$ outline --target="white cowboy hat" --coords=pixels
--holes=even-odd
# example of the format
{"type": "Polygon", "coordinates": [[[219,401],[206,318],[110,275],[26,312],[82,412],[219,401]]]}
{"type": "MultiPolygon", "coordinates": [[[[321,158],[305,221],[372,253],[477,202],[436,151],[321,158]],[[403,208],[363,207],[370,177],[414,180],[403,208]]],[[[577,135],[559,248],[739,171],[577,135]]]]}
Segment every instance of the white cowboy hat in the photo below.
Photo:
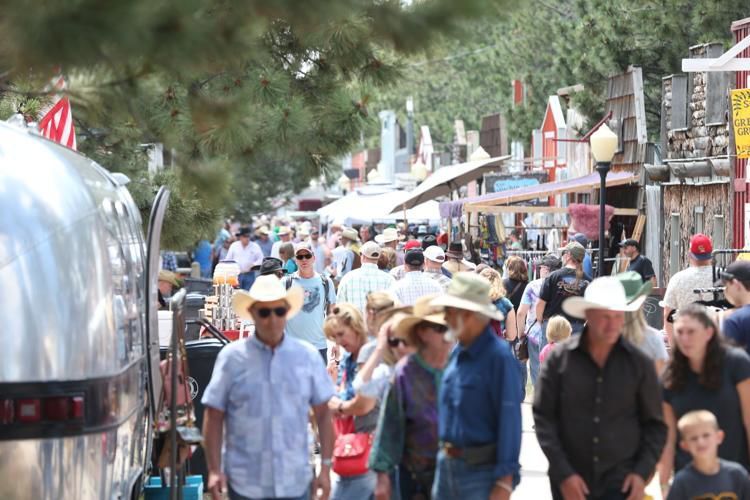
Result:
{"type": "Polygon", "coordinates": [[[274,275],[265,275],[257,278],[249,291],[239,290],[234,292],[232,299],[232,304],[235,314],[242,319],[253,319],[249,310],[255,303],[270,302],[281,300],[285,300],[289,307],[286,318],[289,319],[299,312],[304,302],[304,291],[299,286],[292,286],[287,290],[282,282],[274,275]]]}
{"type": "Polygon", "coordinates": [[[374,240],[379,244],[384,244],[403,239],[403,235],[400,234],[397,229],[393,228],[385,228],[381,234],[375,236],[374,240]]]}
{"type": "Polygon", "coordinates": [[[606,276],[593,280],[587,287],[583,297],[571,297],[565,300],[562,305],[563,311],[570,316],[583,319],[585,318],[585,312],[590,309],[602,309],[611,311],[630,312],[638,310],[646,299],[645,295],[639,297],[631,302],[629,302],[624,287],[618,278],[606,276]]]}
{"type": "Polygon", "coordinates": [[[448,286],[445,294],[438,297],[429,304],[434,307],[451,307],[476,312],[492,319],[502,320],[504,316],[491,301],[490,296],[490,284],[487,279],[474,273],[466,272],[460,272],[453,275],[452,281],[448,286]]]}

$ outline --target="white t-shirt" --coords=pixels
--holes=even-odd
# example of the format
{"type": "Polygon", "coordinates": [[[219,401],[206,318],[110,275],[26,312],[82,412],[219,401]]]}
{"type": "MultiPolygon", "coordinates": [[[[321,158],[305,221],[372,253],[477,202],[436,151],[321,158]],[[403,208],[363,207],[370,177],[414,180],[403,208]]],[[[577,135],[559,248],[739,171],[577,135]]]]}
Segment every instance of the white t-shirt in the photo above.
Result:
{"type": "Polygon", "coordinates": [[[701,300],[709,301],[713,299],[712,293],[697,294],[692,291],[697,288],[711,288],[713,285],[713,275],[711,266],[702,266],[700,267],[690,267],[677,273],[671,277],[668,283],[664,298],[664,303],[672,309],[681,309],[692,303],[701,300]]]}
{"type": "Polygon", "coordinates": [[[253,266],[261,264],[264,256],[259,246],[254,242],[250,241],[247,246],[243,246],[241,241],[237,241],[231,244],[226,255],[226,260],[232,260],[238,263],[240,268],[240,272],[245,273],[250,271],[253,266]]]}
{"type": "Polygon", "coordinates": [[[638,347],[650,358],[655,361],[669,361],[669,356],[667,352],[661,332],[652,327],[647,326],[644,332],[644,340],[638,347]]]}

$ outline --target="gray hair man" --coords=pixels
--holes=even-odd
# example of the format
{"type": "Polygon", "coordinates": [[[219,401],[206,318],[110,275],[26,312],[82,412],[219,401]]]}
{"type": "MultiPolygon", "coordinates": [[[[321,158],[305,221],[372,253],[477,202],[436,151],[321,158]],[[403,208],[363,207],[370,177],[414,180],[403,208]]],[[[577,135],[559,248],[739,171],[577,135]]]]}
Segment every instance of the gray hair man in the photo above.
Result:
{"type": "Polygon", "coordinates": [[[436,499],[475,498],[507,500],[518,482],[520,468],[519,459],[521,439],[521,384],[517,361],[507,343],[498,338],[490,324],[491,319],[502,320],[502,315],[490,299],[490,283],[482,276],[467,272],[454,274],[447,292],[432,302],[433,307],[443,307],[451,336],[458,341],[443,372],[438,403],[438,427],[440,446],[432,495],[436,499]]]}

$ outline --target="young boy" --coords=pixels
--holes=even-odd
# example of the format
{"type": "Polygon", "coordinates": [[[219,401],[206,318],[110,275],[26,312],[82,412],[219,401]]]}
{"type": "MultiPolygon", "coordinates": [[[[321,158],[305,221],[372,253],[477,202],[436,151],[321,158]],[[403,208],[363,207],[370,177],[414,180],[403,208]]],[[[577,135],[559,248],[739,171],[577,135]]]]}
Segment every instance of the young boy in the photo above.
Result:
{"type": "Polygon", "coordinates": [[[719,499],[726,500],[750,500],[750,477],[742,465],[718,458],[718,449],[724,438],[724,432],[719,429],[716,418],[711,412],[704,410],[690,411],[678,420],[678,428],[681,437],[680,446],[692,456],[692,462],[676,474],[667,500],[719,499]]]}

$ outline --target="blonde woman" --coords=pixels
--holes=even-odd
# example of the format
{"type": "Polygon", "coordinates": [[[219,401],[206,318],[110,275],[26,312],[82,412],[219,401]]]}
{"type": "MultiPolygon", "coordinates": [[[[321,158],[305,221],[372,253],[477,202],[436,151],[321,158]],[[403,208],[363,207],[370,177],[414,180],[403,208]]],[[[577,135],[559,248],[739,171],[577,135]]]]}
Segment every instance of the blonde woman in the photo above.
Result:
{"type": "MultiPolygon", "coordinates": [[[[515,341],[519,336],[517,328],[516,313],[512,303],[506,296],[506,290],[501,275],[495,270],[491,268],[485,268],[479,274],[490,282],[490,298],[497,308],[503,314],[504,319],[500,321],[492,320],[490,325],[495,329],[497,334],[502,337],[511,342],[515,341]]],[[[525,390],[528,372],[526,360],[517,360],[522,386],[522,394],[525,399],[525,390]]]]}
{"type": "MultiPolygon", "coordinates": [[[[667,351],[661,333],[648,325],[642,308],[636,311],[626,313],[623,337],[641,349],[648,357],[654,361],[657,374],[661,375],[669,359],[667,351]]],[[[629,303],[649,293],[652,287],[650,280],[644,284],[640,274],[634,271],[630,271],[616,275],[626,292],[626,296],[629,303]]]]}
{"type": "MultiPolygon", "coordinates": [[[[348,419],[353,419],[354,433],[374,433],[377,423],[379,410],[376,399],[357,394],[353,386],[355,378],[364,361],[360,356],[362,349],[368,340],[366,324],[358,308],[350,304],[344,303],[335,305],[324,323],[324,332],[327,338],[335,343],[346,352],[340,361],[336,383],[337,394],[329,400],[328,406],[334,413],[334,421],[336,429],[352,428],[348,419]]],[[[363,474],[348,476],[336,476],[331,495],[331,500],[357,500],[371,497],[375,489],[376,475],[369,470],[363,474]]],[[[342,433],[351,433],[347,430],[342,433]]]]}

